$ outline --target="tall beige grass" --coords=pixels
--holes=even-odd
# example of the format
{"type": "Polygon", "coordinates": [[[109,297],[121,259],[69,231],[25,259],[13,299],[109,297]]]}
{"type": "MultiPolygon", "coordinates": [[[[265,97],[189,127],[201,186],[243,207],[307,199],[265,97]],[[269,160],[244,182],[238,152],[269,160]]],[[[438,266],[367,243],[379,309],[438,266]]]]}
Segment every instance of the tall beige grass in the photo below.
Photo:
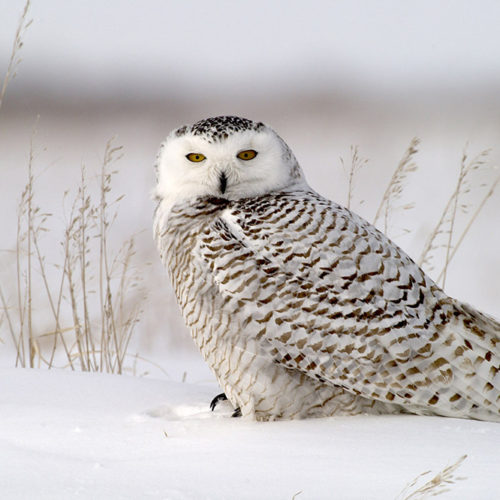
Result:
{"type": "Polygon", "coordinates": [[[31,4],[30,0],[27,0],[20,18],[17,27],[6,72],[0,91],[0,108],[1,108],[9,82],[16,77],[18,67],[22,61],[20,54],[20,52],[23,46],[23,38],[27,30],[33,21],[28,19],[28,15],[31,4]]]}
{"type": "MultiPolygon", "coordinates": [[[[98,194],[93,196],[88,188],[86,168],[82,165],[79,185],[71,200],[62,237],[59,242],[47,228],[51,214],[43,211],[36,201],[36,183],[33,171],[34,152],[31,143],[28,170],[28,178],[19,203],[15,259],[15,281],[9,289],[10,295],[0,286],[0,298],[6,325],[16,351],[15,365],[23,367],[61,366],[88,371],[103,371],[113,373],[124,373],[129,344],[141,313],[141,306],[145,293],[141,285],[140,271],[134,263],[134,238],[130,237],[116,250],[111,250],[109,244],[113,223],[118,216],[118,208],[123,196],[112,198],[112,180],[116,172],[113,167],[121,156],[122,146],[114,146],[111,140],[106,143],[99,179],[98,194]],[[62,253],[61,262],[50,264],[41,246],[42,238],[51,249],[60,246],[62,253]],[[32,318],[48,305],[51,318],[50,328],[43,330],[32,318]]],[[[67,192],[65,198],[72,197],[67,192]]]]}
{"type": "MultiPolygon", "coordinates": [[[[500,182],[497,167],[489,162],[490,150],[485,150],[470,159],[466,149],[461,158],[456,184],[426,241],[417,262],[425,271],[435,275],[435,281],[445,288],[446,279],[451,263],[486,204],[494,194],[500,182]],[[459,213],[463,216],[459,222],[459,213]]],[[[374,217],[373,224],[380,225],[385,234],[389,234],[391,217],[397,209],[407,210],[416,206],[413,202],[396,205],[396,201],[401,198],[409,175],[418,169],[415,158],[420,142],[418,138],[413,138],[391,177],[374,217]]],[[[356,147],[351,157],[348,187],[348,202],[353,199],[353,177],[359,170],[359,154],[356,147]]],[[[367,163],[364,159],[363,166],[367,163]]]]}
{"type": "Polygon", "coordinates": [[[486,203],[488,199],[492,197],[500,180],[494,166],[488,162],[490,150],[485,150],[470,159],[465,149],[461,159],[456,185],[449,198],[434,228],[430,234],[418,260],[419,265],[428,269],[433,269],[436,265],[436,256],[440,253],[445,255],[436,281],[444,287],[446,283],[446,279],[450,264],[486,203]],[[489,182],[480,184],[473,175],[481,171],[487,170],[492,178],[489,182]],[[474,203],[466,199],[467,195],[474,191],[483,190],[478,202],[474,203]],[[468,217],[463,227],[459,228],[458,219],[459,212],[468,217]]]}
{"type": "MultiPolygon", "coordinates": [[[[15,271],[6,291],[4,282],[0,288],[0,332],[8,332],[0,338],[10,338],[16,353],[15,365],[24,367],[65,366],[75,370],[123,373],[131,339],[140,316],[142,303],[145,293],[140,284],[140,273],[134,262],[134,237],[127,239],[118,250],[110,249],[109,238],[122,196],[112,199],[112,180],[116,172],[113,168],[122,155],[122,147],[114,145],[113,139],[106,143],[99,177],[98,196],[93,196],[88,188],[88,177],[85,167],[81,168],[80,181],[76,193],[65,192],[64,198],[73,196],[62,237],[60,241],[47,229],[53,214],[45,212],[37,203],[34,169],[35,155],[34,139],[37,127],[36,124],[30,143],[27,181],[20,198],[17,216],[17,232],[13,266],[15,271]],[[42,248],[41,240],[48,240],[51,251],[58,246],[62,249],[61,262],[47,262],[47,250],[42,248]],[[49,311],[50,319],[39,320],[41,311],[49,311]],[[40,324],[50,324],[44,331],[40,324]]],[[[25,5],[18,24],[7,69],[0,92],[0,109],[10,81],[14,78],[21,59],[19,54],[23,44],[23,37],[31,22],[27,20],[30,7],[30,0],[25,5]]],[[[3,255],[4,264],[8,265],[9,257],[3,255]]]]}
{"type": "Polygon", "coordinates": [[[383,229],[385,234],[388,234],[390,223],[389,219],[391,214],[398,208],[406,210],[413,208],[414,203],[407,203],[397,207],[395,204],[397,200],[401,198],[405,183],[409,174],[416,171],[418,167],[414,160],[415,155],[418,151],[420,140],[416,137],[411,140],[409,145],[402,158],[398,164],[383,195],[379,206],[374,217],[373,224],[377,224],[380,218],[383,217],[383,229]]]}
{"type": "Polygon", "coordinates": [[[362,168],[365,167],[368,162],[368,159],[362,158],[359,154],[359,148],[356,144],[356,146],[351,146],[350,152],[351,160],[348,168],[346,165],[342,157],[340,159],[344,171],[347,171],[348,179],[348,188],[346,206],[349,209],[351,209],[354,193],[355,185],[355,181],[357,176],[362,168]]]}

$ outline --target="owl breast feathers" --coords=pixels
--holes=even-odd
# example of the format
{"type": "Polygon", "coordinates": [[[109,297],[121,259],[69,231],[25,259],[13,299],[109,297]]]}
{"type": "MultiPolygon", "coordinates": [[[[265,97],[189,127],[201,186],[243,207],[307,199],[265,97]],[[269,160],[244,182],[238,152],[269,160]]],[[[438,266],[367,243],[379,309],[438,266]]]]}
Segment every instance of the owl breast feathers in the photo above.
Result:
{"type": "Polygon", "coordinates": [[[500,323],[447,296],[401,249],[365,220],[314,192],[308,187],[290,150],[272,130],[262,124],[264,128],[237,130],[207,144],[221,148],[204,148],[204,136],[186,146],[188,151],[218,158],[216,164],[206,163],[214,186],[206,191],[175,197],[161,184],[169,177],[161,171],[173,167],[159,158],[159,203],[155,218],[155,235],[162,260],[169,271],[180,308],[193,337],[231,403],[247,416],[262,420],[336,415],[340,414],[405,412],[500,421],[500,323]],[[263,158],[266,168],[288,170],[286,182],[280,176],[267,188],[257,167],[259,190],[253,184],[247,197],[240,186],[231,192],[231,186],[243,181],[238,168],[252,168],[231,159],[243,149],[255,151],[254,162],[272,147],[251,138],[267,132],[280,152],[263,158]],[[227,140],[247,134],[239,145],[227,140]],[[222,173],[227,180],[223,192],[220,180],[222,173]]]}

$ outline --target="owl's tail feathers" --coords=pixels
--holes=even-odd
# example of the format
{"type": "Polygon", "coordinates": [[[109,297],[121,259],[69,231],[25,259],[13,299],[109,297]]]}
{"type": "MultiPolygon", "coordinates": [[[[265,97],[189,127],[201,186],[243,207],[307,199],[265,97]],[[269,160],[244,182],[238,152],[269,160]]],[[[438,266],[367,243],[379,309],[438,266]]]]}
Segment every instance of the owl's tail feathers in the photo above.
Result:
{"type": "Polygon", "coordinates": [[[495,354],[500,357],[500,322],[491,316],[483,313],[466,303],[454,300],[454,304],[455,308],[458,313],[457,317],[461,317],[465,330],[470,341],[495,354]]]}
{"type": "Polygon", "coordinates": [[[469,416],[477,419],[500,421],[500,322],[488,315],[482,313],[465,303],[455,301],[454,306],[456,312],[455,316],[457,321],[453,330],[457,337],[457,346],[453,354],[454,375],[457,383],[461,385],[462,393],[469,396],[470,407],[469,416]]]}

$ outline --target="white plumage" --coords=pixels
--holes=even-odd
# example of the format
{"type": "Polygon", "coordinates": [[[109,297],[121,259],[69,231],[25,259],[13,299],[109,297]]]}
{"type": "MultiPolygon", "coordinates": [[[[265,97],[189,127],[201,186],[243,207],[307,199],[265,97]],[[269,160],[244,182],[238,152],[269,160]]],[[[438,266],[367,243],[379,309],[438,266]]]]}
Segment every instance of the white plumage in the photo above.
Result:
{"type": "Polygon", "coordinates": [[[308,186],[294,156],[282,139],[266,125],[237,117],[217,117],[172,131],[160,149],[157,164],[155,235],[162,260],[169,271],[181,310],[193,337],[231,403],[245,415],[261,420],[333,415],[338,414],[407,412],[500,421],[500,323],[447,296],[404,252],[368,222],[344,208],[318,195],[308,186]]]}

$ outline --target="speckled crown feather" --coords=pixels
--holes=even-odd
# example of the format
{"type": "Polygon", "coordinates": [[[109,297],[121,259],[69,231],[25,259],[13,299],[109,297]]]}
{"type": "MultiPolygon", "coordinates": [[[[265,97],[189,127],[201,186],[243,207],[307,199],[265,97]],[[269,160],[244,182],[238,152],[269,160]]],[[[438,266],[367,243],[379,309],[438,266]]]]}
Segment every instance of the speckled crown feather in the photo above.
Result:
{"type": "Polygon", "coordinates": [[[231,135],[238,132],[251,131],[261,131],[266,126],[261,122],[254,122],[248,119],[235,116],[218,116],[201,120],[190,126],[183,126],[176,130],[175,135],[179,137],[190,133],[196,136],[204,136],[208,142],[217,142],[226,139],[231,135]]]}

